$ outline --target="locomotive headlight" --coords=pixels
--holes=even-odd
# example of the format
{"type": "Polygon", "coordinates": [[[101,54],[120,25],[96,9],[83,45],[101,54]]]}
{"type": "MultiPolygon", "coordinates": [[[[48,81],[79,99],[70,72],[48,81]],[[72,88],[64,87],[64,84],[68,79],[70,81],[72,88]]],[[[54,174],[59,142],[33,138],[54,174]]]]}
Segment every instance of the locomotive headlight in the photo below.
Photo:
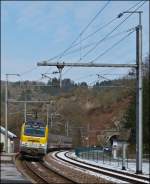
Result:
{"type": "Polygon", "coordinates": [[[22,140],[21,145],[26,146],[27,144],[27,143],[23,141],[22,140]]]}
{"type": "Polygon", "coordinates": [[[40,144],[41,147],[45,147],[45,144],[40,144]]]}

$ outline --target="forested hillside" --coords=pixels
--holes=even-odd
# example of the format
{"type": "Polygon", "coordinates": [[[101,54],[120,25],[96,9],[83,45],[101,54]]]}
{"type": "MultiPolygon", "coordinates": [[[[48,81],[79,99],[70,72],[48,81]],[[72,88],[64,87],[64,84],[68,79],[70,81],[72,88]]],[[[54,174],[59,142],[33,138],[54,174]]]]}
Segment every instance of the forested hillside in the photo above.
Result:
{"type": "MultiPolygon", "coordinates": [[[[144,61],[143,72],[143,134],[144,152],[149,152],[150,150],[150,145],[149,147],[150,139],[150,103],[149,99],[150,100],[149,96],[150,92],[150,84],[149,61],[149,57],[147,56],[144,61]]],[[[136,119],[136,115],[135,117],[136,111],[136,93],[132,91],[131,91],[130,95],[132,96],[132,99],[130,104],[124,116],[123,123],[124,124],[126,128],[131,128],[132,130],[132,135],[130,139],[131,143],[135,146],[136,137],[135,134],[136,128],[135,130],[136,124],[135,126],[136,119]]]]}
{"type": "MultiPolygon", "coordinates": [[[[59,134],[66,134],[66,125],[68,124],[68,134],[73,137],[75,145],[87,145],[84,141],[83,137],[89,136],[89,140],[88,144],[93,145],[99,145],[102,143],[97,140],[97,136],[102,134],[103,130],[123,128],[131,129],[130,143],[133,145],[135,144],[135,83],[135,75],[132,70],[132,76],[128,76],[115,80],[99,82],[95,83],[92,87],[88,87],[87,82],[77,83],[68,79],[63,79],[61,90],[59,87],[59,81],[56,77],[46,83],[31,81],[15,82],[10,82],[8,88],[8,95],[9,99],[24,100],[46,100],[50,101],[53,100],[49,107],[49,125],[53,124],[51,128],[51,132],[59,134]]],[[[149,99],[149,81],[148,56],[145,60],[143,80],[143,123],[144,151],[149,151],[149,99]]],[[[9,130],[14,132],[19,137],[20,135],[20,129],[21,125],[24,120],[24,103],[8,103],[8,126],[9,130]]],[[[36,111],[39,119],[46,121],[47,109],[47,105],[40,103],[36,104],[27,104],[27,115],[35,114],[36,111]]],[[[2,81],[1,96],[1,122],[4,126],[4,81],[2,81]]]]}

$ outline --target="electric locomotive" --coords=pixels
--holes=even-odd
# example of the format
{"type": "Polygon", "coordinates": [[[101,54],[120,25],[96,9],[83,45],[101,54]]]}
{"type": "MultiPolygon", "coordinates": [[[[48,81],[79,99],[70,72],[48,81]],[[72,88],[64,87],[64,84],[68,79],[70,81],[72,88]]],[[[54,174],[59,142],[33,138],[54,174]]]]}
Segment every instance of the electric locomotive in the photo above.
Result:
{"type": "Polygon", "coordinates": [[[44,156],[47,152],[48,133],[48,126],[43,122],[36,120],[30,120],[24,123],[23,124],[21,129],[20,146],[20,152],[22,155],[23,156],[27,155],[28,156],[44,156]]]}

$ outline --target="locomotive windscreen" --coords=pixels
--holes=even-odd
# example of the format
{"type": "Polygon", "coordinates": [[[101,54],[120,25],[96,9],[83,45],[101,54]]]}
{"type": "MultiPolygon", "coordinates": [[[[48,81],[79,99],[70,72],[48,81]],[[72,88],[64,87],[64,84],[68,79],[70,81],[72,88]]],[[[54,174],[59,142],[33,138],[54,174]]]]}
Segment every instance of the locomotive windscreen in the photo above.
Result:
{"type": "Polygon", "coordinates": [[[25,123],[24,134],[28,136],[43,137],[45,136],[45,123],[41,121],[37,120],[29,120],[25,123]]]}
{"type": "Polygon", "coordinates": [[[24,135],[31,136],[40,137],[44,137],[45,135],[45,128],[37,128],[33,127],[25,126],[24,133],[24,135]]]}

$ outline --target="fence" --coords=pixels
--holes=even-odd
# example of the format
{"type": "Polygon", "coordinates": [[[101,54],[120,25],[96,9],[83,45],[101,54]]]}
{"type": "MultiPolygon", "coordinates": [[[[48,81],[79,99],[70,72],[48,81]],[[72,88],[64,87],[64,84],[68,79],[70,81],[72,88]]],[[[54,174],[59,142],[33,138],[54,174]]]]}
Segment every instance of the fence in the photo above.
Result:
{"type": "MultiPolygon", "coordinates": [[[[122,167],[123,165],[123,156],[121,151],[118,152],[116,159],[113,158],[113,155],[111,151],[103,151],[103,148],[101,147],[91,148],[87,148],[83,147],[85,148],[79,148],[75,149],[75,153],[79,158],[89,160],[95,162],[99,162],[105,164],[113,165],[118,167],[122,167]]],[[[126,153],[125,164],[125,168],[129,168],[129,164],[133,163],[133,165],[136,161],[136,155],[134,154],[130,154],[126,153]]],[[[143,154],[143,161],[145,162],[149,162],[150,154],[143,154]]]]}

